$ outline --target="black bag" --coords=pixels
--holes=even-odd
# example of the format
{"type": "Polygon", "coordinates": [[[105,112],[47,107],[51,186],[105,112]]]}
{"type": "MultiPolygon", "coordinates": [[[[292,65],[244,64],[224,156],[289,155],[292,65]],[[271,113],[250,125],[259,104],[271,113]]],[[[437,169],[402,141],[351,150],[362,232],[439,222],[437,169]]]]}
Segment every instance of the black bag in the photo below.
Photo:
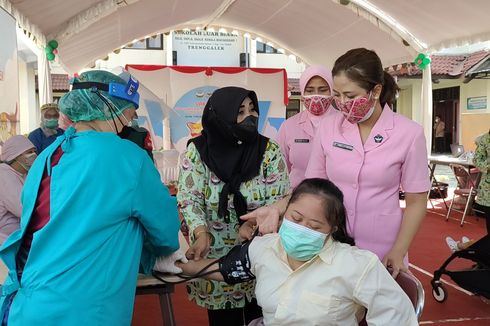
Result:
{"type": "Polygon", "coordinates": [[[433,182],[432,185],[429,196],[430,199],[434,199],[447,198],[448,192],[448,185],[447,183],[439,182],[433,182]]]}

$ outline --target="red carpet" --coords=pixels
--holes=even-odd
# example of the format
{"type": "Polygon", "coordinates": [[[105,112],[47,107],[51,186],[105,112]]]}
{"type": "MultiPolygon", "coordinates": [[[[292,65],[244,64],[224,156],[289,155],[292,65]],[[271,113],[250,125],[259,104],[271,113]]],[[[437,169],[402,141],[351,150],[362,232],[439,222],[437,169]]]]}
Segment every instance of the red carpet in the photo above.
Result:
{"type": "MultiPolygon", "coordinates": [[[[423,284],[426,293],[424,312],[421,319],[421,325],[472,326],[490,325],[490,303],[486,303],[480,298],[473,295],[469,295],[453,287],[446,285],[448,293],[448,299],[442,304],[435,301],[432,296],[430,282],[433,272],[449,257],[450,253],[445,241],[445,236],[450,236],[456,239],[466,236],[472,239],[478,239],[485,235],[486,231],[483,217],[478,220],[472,216],[467,218],[464,227],[459,227],[460,213],[454,213],[449,221],[445,221],[446,210],[437,205],[435,210],[429,209],[427,216],[410,249],[410,261],[413,266],[411,270],[423,284]]],[[[177,326],[207,325],[207,315],[205,310],[188,301],[185,286],[179,285],[172,297],[177,326]]],[[[133,321],[134,326],[161,326],[162,322],[159,307],[159,301],[157,296],[138,296],[136,300],[133,321]]],[[[471,266],[471,262],[464,260],[460,260],[450,265],[450,269],[456,269],[471,266]]],[[[449,278],[443,277],[448,283],[455,284],[449,278]]]]}

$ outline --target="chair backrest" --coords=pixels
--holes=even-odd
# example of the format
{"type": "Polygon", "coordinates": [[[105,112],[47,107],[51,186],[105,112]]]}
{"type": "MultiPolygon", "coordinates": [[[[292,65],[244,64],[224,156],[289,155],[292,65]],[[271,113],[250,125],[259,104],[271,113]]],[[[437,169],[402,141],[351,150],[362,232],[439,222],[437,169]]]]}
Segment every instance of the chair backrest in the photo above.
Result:
{"type": "Polygon", "coordinates": [[[473,179],[467,170],[463,165],[457,164],[450,164],[450,166],[453,172],[458,184],[458,188],[463,189],[468,189],[473,187],[474,188],[475,187],[473,179]]]}
{"type": "Polygon", "coordinates": [[[154,152],[154,157],[157,167],[157,168],[160,173],[162,181],[166,184],[177,180],[178,176],[179,168],[179,158],[180,154],[177,150],[169,150],[154,152]]]}
{"type": "Polygon", "coordinates": [[[425,300],[425,295],[423,287],[421,283],[414,275],[404,272],[400,272],[395,280],[404,291],[407,295],[411,301],[414,307],[417,318],[419,321],[422,314],[424,306],[425,300]]]}

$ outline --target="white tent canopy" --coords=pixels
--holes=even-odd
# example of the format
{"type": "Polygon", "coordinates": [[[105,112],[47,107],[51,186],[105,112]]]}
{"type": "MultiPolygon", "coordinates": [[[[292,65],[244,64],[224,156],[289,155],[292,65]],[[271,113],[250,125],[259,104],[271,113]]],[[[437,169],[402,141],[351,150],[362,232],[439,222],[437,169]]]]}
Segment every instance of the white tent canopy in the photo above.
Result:
{"type": "Polygon", "coordinates": [[[47,40],[56,38],[59,43],[59,59],[69,72],[76,72],[128,43],[154,33],[193,27],[221,27],[239,30],[273,43],[278,48],[283,48],[299,57],[307,63],[320,63],[331,65],[336,58],[350,48],[365,47],[376,50],[382,59],[385,66],[401,62],[412,61],[418,52],[430,53],[441,48],[466,44],[490,39],[490,1],[486,0],[308,0],[87,0],[51,0],[47,1],[27,0],[10,0],[11,5],[45,36],[47,40]]]}

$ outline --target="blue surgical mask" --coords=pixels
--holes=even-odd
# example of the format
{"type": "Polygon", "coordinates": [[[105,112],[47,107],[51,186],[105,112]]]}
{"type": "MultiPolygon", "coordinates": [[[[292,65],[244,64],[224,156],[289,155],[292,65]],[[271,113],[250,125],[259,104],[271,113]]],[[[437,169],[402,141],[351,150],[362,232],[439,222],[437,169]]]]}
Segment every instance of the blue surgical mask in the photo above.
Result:
{"type": "Polygon", "coordinates": [[[56,129],[58,127],[59,123],[58,124],[58,119],[45,119],[44,126],[49,129],[56,129]]]}
{"type": "Polygon", "coordinates": [[[320,252],[323,247],[328,234],[319,232],[293,222],[287,219],[284,219],[279,230],[280,239],[284,249],[289,256],[299,261],[307,261],[311,259],[320,252]]]}

